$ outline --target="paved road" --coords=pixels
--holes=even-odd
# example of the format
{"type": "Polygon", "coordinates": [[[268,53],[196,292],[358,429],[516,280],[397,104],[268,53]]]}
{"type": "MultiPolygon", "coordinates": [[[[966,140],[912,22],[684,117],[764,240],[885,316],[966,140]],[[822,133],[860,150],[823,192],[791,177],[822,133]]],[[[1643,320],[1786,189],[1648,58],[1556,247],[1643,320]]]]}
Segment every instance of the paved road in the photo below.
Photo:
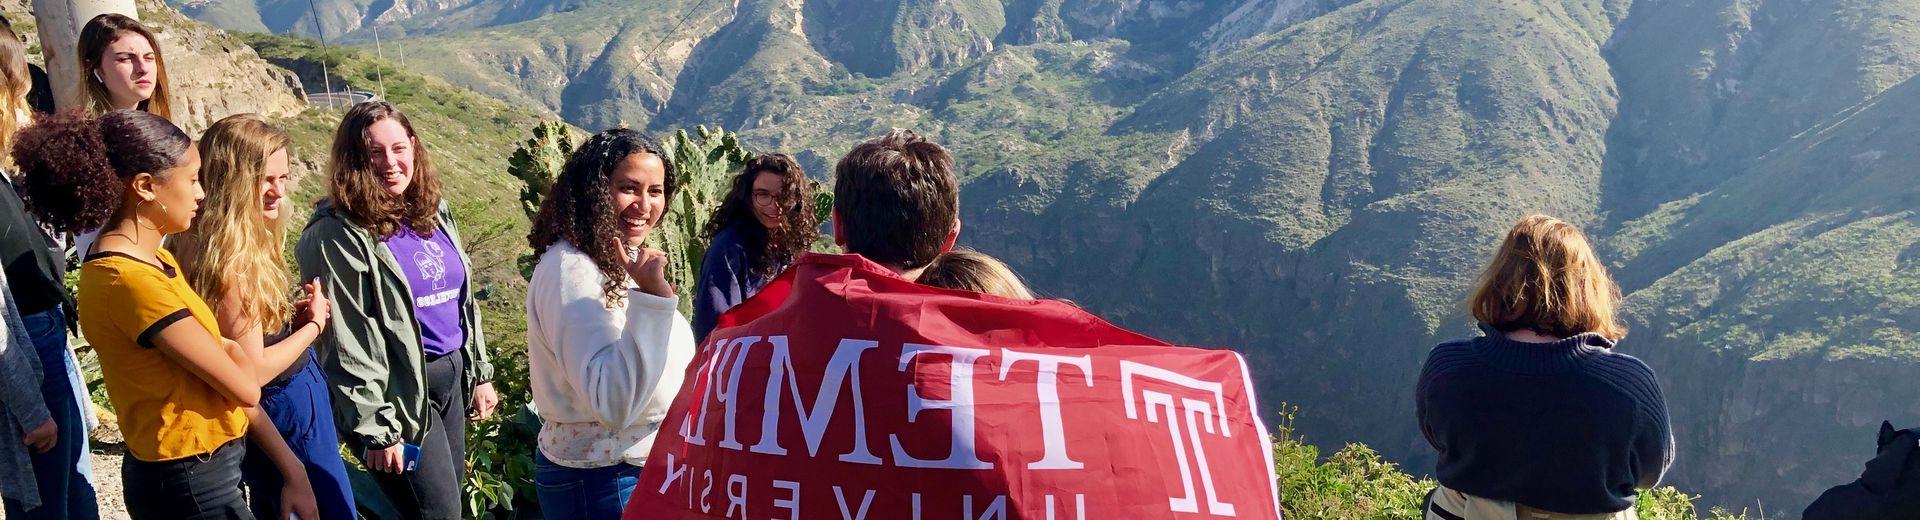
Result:
{"type": "Polygon", "coordinates": [[[309,94],[308,99],[310,106],[332,106],[345,107],[368,101],[377,100],[378,96],[372,92],[360,90],[350,90],[346,91],[314,94],[309,94]]]}

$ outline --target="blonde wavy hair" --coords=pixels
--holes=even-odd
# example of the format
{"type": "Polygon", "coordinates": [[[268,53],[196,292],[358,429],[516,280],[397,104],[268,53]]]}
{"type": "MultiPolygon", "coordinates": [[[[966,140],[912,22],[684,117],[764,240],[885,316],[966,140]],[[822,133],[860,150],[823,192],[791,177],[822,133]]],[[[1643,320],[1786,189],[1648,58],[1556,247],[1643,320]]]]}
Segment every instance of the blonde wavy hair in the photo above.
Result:
{"type": "Polygon", "coordinates": [[[25,44],[14,30],[9,20],[0,16],[0,154],[6,154],[6,158],[0,160],[0,167],[12,167],[11,154],[3,151],[10,151],[17,131],[31,123],[33,118],[28,97],[31,87],[25,44]]]}
{"type": "Polygon", "coordinates": [[[1017,274],[1001,261],[989,255],[965,248],[957,248],[936,257],[922,273],[917,282],[929,286],[965,290],[1009,298],[1034,299],[1034,295],[1017,274]]]}
{"type": "Polygon", "coordinates": [[[1469,310],[1473,317],[1502,331],[1527,330],[1562,338],[1592,332],[1617,341],[1627,335],[1627,328],[1616,318],[1616,309],[1622,297],[1620,288],[1612,279],[1581,231],[1570,223],[1544,215],[1529,215],[1515,224],[1478,281],[1468,301],[1469,310]]]}
{"type": "Polygon", "coordinates": [[[187,232],[172,236],[170,245],[190,285],[219,313],[224,305],[237,304],[240,318],[258,323],[263,331],[277,331],[290,319],[292,306],[287,297],[294,283],[287,269],[283,246],[284,224],[266,220],[261,210],[261,186],[266,180],[266,160],[277,151],[289,148],[289,134],[253,114],[240,114],[217,121],[204,133],[198,144],[202,160],[201,178],[206,194],[196,221],[187,232]],[[230,290],[238,302],[226,300],[230,290]]]}

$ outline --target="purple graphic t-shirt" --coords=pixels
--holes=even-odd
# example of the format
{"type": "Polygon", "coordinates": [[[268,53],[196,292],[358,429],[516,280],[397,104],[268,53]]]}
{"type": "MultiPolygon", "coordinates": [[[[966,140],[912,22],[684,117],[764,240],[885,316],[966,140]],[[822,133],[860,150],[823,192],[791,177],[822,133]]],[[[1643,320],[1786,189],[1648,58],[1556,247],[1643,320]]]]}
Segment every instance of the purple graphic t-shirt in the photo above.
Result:
{"type": "Polygon", "coordinates": [[[415,315],[421,330],[421,343],[425,353],[435,356],[445,355],[460,349],[466,339],[461,317],[463,286],[467,278],[467,270],[446,233],[436,231],[431,238],[424,238],[403,226],[398,234],[385,240],[407,281],[412,293],[415,315]]]}

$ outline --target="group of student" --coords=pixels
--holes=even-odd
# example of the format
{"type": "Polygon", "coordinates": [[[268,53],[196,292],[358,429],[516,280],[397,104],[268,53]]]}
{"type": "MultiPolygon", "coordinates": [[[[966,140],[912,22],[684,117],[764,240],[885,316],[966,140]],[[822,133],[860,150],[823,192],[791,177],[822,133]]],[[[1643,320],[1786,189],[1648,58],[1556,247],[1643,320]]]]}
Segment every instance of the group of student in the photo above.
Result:
{"type": "MultiPolygon", "coordinates": [[[[298,233],[294,274],[287,269],[289,135],[255,114],[216,121],[196,142],[170,120],[165,63],[153,33],[130,18],[109,13],[87,23],[79,43],[86,110],[53,115],[32,110],[33,81],[17,36],[0,20],[0,145],[13,171],[0,190],[0,255],[4,255],[4,337],[0,337],[1,435],[15,435],[19,443],[0,442],[0,487],[8,518],[98,518],[86,445],[90,411],[67,340],[75,330],[94,347],[125,441],[126,508],[133,518],[356,518],[356,504],[341,448],[370,472],[381,496],[408,518],[460,518],[467,422],[486,419],[500,409],[474,291],[475,276],[428,147],[402,110],[382,100],[358,104],[345,113],[325,159],[325,196],[298,233]],[[84,235],[77,296],[65,290],[65,238],[84,235]]],[[[785,154],[760,154],[736,173],[710,226],[691,320],[680,315],[664,252],[644,246],[648,235],[668,217],[677,168],[658,140],[640,131],[618,127],[592,135],[566,162],[534,218],[529,242],[538,258],[526,302],[532,395],[541,426],[534,470],[541,508],[549,518],[619,518],[690,358],[723,312],[747,299],[811,249],[821,233],[806,173],[785,154]]],[[[1468,302],[1485,335],[1433,348],[1417,386],[1418,424],[1440,456],[1426,518],[1631,518],[1635,490],[1653,486],[1672,461],[1672,439],[1660,390],[1646,364],[1610,349],[1626,333],[1612,313],[1620,293],[1576,227],[1536,215],[1513,227],[1468,302]]],[[[954,159],[944,148],[905,130],[858,143],[834,168],[833,239],[847,251],[917,283],[1028,300],[1035,296],[1004,263],[954,245],[961,229],[954,159]]]]}
{"type": "MultiPolygon", "coordinates": [[[[357,509],[341,446],[367,469],[392,508],[408,518],[460,518],[467,421],[490,417],[500,407],[473,293],[472,268],[425,143],[400,108],[379,100],[355,106],[342,118],[325,162],[326,197],[314,208],[293,249],[298,278],[285,267],[290,154],[288,133],[254,114],[219,119],[196,141],[171,121],[166,64],[154,33],[130,17],[107,13],[86,24],[80,41],[83,110],[59,114],[28,99],[44,95],[16,34],[0,19],[0,140],[11,174],[0,195],[0,252],[4,255],[8,341],[0,341],[8,428],[23,442],[4,445],[0,481],[8,518],[98,518],[87,444],[91,409],[67,340],[76,331],[97,351],[108,395],[126,440],[125,505],[132,518],[355,518],[357,509]],[[77,295],[65,289],[68,247],[81,259],[77,295]]],[[[711,226],[693,323],[679,315],[663,252],[641,245],[665,216],[676,170],[658,140],[622,127],[594,135],[570,157],[535,218],[529,241],[539,258],[527,302],[532,390],[542,425],[535,457],[540,502],[547,517],[617,518],[698,339],[712,329],[716,316],[744,300],[811,247],[820,234],[807,177],[785,154],[758,155],[737,174],[711,226]]],[[[916,148],[937,147],[901,133],[916,148]]]]}

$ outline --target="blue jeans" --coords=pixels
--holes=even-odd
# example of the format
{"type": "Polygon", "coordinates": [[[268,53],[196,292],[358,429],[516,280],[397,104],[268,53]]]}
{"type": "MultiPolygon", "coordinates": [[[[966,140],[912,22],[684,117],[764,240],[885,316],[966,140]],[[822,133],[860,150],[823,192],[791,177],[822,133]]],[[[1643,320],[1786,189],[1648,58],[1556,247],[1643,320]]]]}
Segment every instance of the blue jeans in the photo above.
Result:
{"type": "MultiPolygon", "coordinates": [[[[326,382],[310,352],[304,366],[282,380],[277,380],[262,389],[261,408],[272,421],[288,446],[304,466],[316,499],[321,518],[304,520],[354,520],[356,511],[348,473],[339,452],[339,443],[326,382]]],[[[250,505],[256,518],[271,519],[278,516],[280,493],[284,480],[278,469],[258,445],[250,443],[242,467],[244,480],[250,489],[250,505]]]]}
{"type": "Polygon", "coordinates": [[[576,520],[619,520],[637,483],[642,468],[624,463],[602,468],[586,469],[570,468],[553,463],[535,447],[535,480],[542,518],[576,520]]]}
{"type": "Polygon", "coordinates": [[[60,519],[95,520],[99,517],[96,495],[92,482],[86,414],[91,412],[88,399],[80,384],[77,366],[68,347],[65,312],[61,306],[22,318],[32,340],[42,367],[41,394],[58,429],[57,443],[51,451],[32,456],[32,464],[42,503],[37,509],[25,510],[15,501],[5,500],[6,519],[60,519]]]}

